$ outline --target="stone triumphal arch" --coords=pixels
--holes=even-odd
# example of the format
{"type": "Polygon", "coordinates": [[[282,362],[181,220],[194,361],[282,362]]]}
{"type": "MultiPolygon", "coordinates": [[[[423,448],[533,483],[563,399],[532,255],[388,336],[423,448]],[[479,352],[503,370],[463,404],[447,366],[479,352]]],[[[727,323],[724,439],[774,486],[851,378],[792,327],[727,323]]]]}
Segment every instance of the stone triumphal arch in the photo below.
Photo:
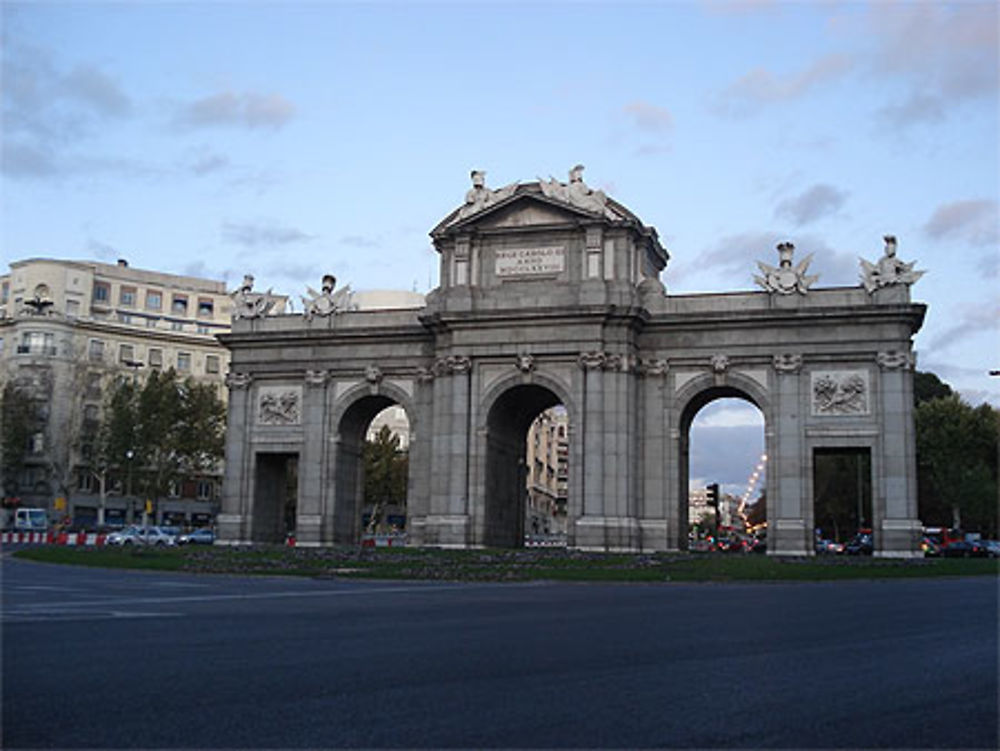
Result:
{"type": "Polygon", "coordinates": [[[299,544],[318,545],[358,541],[364,430],[378,410],[395,403],[405,410],[411,429],[407,513],[410,544],[445,546],[513,546],[522,542],[519,515],[526,428],[542,410],[561,403],[569,415],[568,544],[583,549],[650,551],[680,549],[687,545],[687,432],[698,408],[720,396],[739,396],[760,408],[765,424],[769,553],[813,553],[813,463],[816,452],[838,448],[868,452],[871,470],[872,522],[878,555],[912,556],[919,540],[912,413],[912,337],[922,324],[926,306],[910,303],[909,286],[921,274],[895,257],[895,238],[887,237],[883,258],[863,263],[860,286],[816,289],[807,258],[796,263],[792,244],[778,245],[778,267],[759,262],[758,291],[697,295],[669,295],[658,279],[670,258],[654,230],[618,202],[587,186],[578,166],[564,183],[553,179],[490,189],[477,171],[464,203],[430,232],[440,259],[440,285],[419,309],[356,310],[328,276],[300,315],[264,316],[262,306],[240,305],[231,333],[220,338],[232,352],[225,483],[219,529],[222,541],[280,541],[283,519],[292,514],[299,544]]]}

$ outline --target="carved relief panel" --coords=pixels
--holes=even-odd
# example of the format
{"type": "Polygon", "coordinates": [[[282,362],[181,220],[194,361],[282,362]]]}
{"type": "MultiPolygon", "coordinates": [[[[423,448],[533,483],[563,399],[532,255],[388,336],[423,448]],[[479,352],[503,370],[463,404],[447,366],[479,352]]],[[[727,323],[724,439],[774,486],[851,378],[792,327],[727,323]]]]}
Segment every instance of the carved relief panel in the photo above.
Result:
{"type": "Polygon", "coordinates": [[[258,424],[263,425],[284,426],[297,425],[301,424],[302,397],[302,386],[261,386],[258,392],[256,416],[258,424]]]}
{"type": "Polygon", "coordinates": [[[811,375],[811,411],[814,416],[866,415],[870,413],[870,382],[868,370],[858,370],[840,370],[814,371],[811,375]]]}

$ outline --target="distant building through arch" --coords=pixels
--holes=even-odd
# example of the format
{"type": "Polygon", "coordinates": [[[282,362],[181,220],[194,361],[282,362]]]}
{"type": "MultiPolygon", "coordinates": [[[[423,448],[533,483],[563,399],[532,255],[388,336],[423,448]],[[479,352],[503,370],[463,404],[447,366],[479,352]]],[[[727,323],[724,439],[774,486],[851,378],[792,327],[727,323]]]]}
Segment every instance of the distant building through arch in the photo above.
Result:
{"type": "Polygon", "coordinates": [[[407,522],[410,544],[461,547],[523,545],[527,425],[546,410],[560,404],[568,416],[565,530],[571,548],[651,552],[687,546],[687,432],[698,408],[719,396],[736,396],[756,404],[765,420],[768,553],[802,555],[813,554],[813,454],[834,449],[865,451],[870,457],[872,520],[877,556],[917,556],[920,526],[917,516],[912,402],[913,340],[927,309],[910,301],[909,286],[919,274],[893,275],[894,264],[867,264],[881,272],[876,284],[821,289],[789,242],[779,245],[779,266],[760,263],[759,291],[671,296],[658,279],[670,258],[657,233],[621,204],[584,184],[579,166],[568,179],[518,183],[492,190],[477,171],[464,203],[430,232],[440,259],[440,283],[421,308],[353,309],[315,292],[305,315],[239,319],[222,339],[231,352],[228,445],[220,538],[233,543],[254,539],[255,516],[278,507],[269,494],[288,487],[286,466],[296,466],[294,527],[299,544],[322,545],[358,541],[359,444],[373,415],[393,403],[404,410],[411,430],[407,522]],[[261,407],[266,403],[295,405],[286,420],[261,407]]]}

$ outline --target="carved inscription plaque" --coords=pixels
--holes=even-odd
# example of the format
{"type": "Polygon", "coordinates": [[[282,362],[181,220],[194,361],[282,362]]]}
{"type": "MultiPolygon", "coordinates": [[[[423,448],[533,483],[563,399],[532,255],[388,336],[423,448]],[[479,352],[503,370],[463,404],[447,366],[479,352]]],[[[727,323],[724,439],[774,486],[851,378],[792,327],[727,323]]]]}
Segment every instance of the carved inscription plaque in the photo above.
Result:
{"type": "Polygon", "coordinates": [[[498,249],[495,256],[495,275],[499,278],[526,276],[536,276],[553,275],[563,272],[565,265],[565,248],[561,246],[550,246],[546,247],[498,249]]]}

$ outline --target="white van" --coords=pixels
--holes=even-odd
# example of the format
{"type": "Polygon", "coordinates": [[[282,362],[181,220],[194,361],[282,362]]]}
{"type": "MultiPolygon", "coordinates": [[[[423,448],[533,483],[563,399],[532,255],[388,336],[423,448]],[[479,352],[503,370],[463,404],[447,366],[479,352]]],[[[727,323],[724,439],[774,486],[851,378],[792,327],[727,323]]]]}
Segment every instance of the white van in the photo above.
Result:
{"type": "Polygon", "coordinates": [[[48,529],[48,519],[46,509],[38,508],[20,508],[15,511],[14,528],[17,531],[26,531],[43,532],[48,529]]]}

